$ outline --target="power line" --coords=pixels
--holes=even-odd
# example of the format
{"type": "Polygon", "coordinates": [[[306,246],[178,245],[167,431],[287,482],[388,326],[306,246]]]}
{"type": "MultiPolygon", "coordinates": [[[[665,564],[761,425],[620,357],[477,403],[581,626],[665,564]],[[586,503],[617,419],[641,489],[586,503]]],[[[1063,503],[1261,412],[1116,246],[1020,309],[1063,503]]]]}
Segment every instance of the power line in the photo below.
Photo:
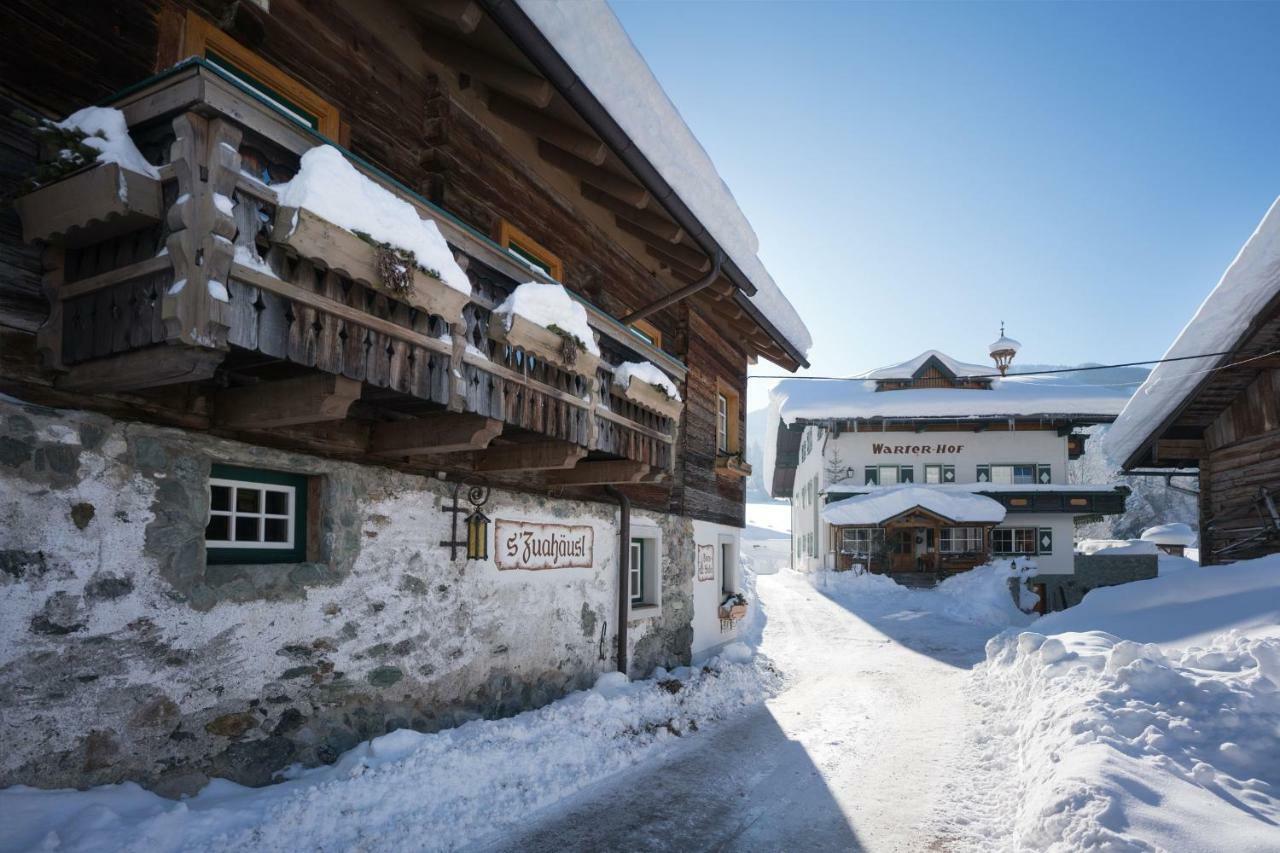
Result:
{"type": "MultiPolygon", "coordinates": [[[[972,375],[961,377],[967,379],[992,379],[1016,377],[1027,377],[1071,373],[1177,362],[1230,355],[1232,350],[1213,353],[1133,362],[1025,372],[1026,373],[1012,373],[1006,376],[999,373],[972,375]]],[[[866,377],[794,375],[749,375],[747,379],[810,380],[833,381],[875,381],[866,377]]],[[[1233,364],[1210,369],[1225,369],[1280,353],[1277,351],[1252,358],[1233,364]]]]}

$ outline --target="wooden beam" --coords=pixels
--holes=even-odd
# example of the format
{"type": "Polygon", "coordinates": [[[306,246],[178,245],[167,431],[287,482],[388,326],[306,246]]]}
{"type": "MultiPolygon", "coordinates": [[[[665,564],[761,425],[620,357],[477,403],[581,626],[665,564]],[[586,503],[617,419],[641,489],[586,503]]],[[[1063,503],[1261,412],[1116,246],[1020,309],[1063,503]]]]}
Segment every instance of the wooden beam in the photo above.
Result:
{"type": "Polygon", "coordinates": [[[228,353],[225,350],[163,344],[114,356],[98,359],[74,366],[66,374],[54,380],[55,388],[65,391],[103,392],[137,390],[181,383],[202,381],[211,378],[228,353]]]}
{"type": "Polygon", "coordinates": [[[1155,463],[1170,462],[1189,460],[1199,460],[1204,453],[1204,443],[1202,439],[1161,439],[1156,442],[1153,455],[1155,463]]]}
{"type": "Polygon", "coordinates": [[[538,140],[538,152],[542,159],[559,169],[571,175],[596,186],[635,208],[643,208],[649,205],[652,198],[649,192],[637,183],[606,168],[592,164],[557,146],[544,140],[538,140]]]}
{"type": "Polygon", "coordinates": [[[266,429],[345,419],[352,403],[359,398],[362,385],[360,381],[325,373],[317,373],[286,380],[267,382],[219,391],[214,397],[214,425],[226,429],[266,429]]]}
{"type": "Polygon", "coordinates": [[[646,210],[637,209],[618,198],[584,180],[581,184],[581,191],[584,198],[612,212],[617,216],[661,237],[671,243],[680,243],[684,238],[685,232],[679,225],[663,216],[646,210]]]}
{"type": "Polygon", "coordinates": [[[678,259],[661,247],[646,244],[645,249],[646,253],[668,267],[674,275],[693,280],[700,280],[710,268],[710,263],[708,259],[705,268],[696,268],[689,266],[685,261],[689,259],[678,259]]]}
{"type": "Polygon", "coordinates": [[[530,107],[498,92],[491,92],[487,101],[489,109],[497,116],[595,165],[603,164],[608,150],[604,143],[592,135],[574,127],[549,114],[530,107]]]}
{"type": "Polygon", "coordinates": [[[541,76],[468,44],[461,43],[435,32],[428,32],[423,41],[426,51],[450,67],[469,74],[492,88],[540,109],[550,105],[555,89],[550,82],[541,76]]]}
{"type": "Polygon", "coordinates": [[[501,433],[503,425],[501,421],[476,415],[450,413],[433,415],[407,420],[377,423],[373,428],[370,444],[370,453],[382,456],[409,456],[425,454],[441,454],[480,450],[488,447],[491,441],[501,433]]]}
{"type": "Polygon", "coordinates": [[[662,236],[615,215],[615,223],[620,230],[640,240],[653,248],[666,253],[686,266],[705,272],[711,268],[711,261],[705,254],[682,243],[672,243],[662,236]]]}
{"type": "Polygon", "coordinates": [[[611,460],[607,461],[582,462],[570,469],[551,471],[546,476],[547,485],[572,486],[648,483],[658,482],[665,477],[663,473],[642,462],[630,460],[611,460]]]}
{"type": "Polygon", "coordinates": [[[446,25],[464,35],[474,32],[483,18],[483,12],[478,4],[470,0],[432,0],[432,2],[416,5],[430,18],[446,25]]]}
{"type": "Polygon", "coordinates": [[[495,446],[475,454],[475,470],[494,472],[498,471],[545,470],[573,468],[587,453],[587,448],[568,442],[552,441],[495,446]]]}

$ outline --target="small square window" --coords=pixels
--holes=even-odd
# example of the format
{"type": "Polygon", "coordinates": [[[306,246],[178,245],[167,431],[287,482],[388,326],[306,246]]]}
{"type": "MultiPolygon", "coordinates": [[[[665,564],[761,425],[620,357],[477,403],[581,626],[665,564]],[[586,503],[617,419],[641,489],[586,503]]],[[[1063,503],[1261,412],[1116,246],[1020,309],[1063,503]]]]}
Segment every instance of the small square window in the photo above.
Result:
{"type": "Polygon", "coordinates": [[[207,561],[211,563],[271,563],[300,562],[306,559],[306,525],[308,478],[300,475],[214,464],[209,484],[210,506],[205,535],[207,561]]]}

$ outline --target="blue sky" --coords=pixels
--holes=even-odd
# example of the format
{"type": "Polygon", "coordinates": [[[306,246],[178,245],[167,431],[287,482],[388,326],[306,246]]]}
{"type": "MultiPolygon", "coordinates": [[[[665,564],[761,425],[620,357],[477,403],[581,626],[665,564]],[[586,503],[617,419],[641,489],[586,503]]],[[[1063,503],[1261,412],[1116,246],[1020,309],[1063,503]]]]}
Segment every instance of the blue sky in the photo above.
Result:
{"type": "Polygon", "coordinates": [[[1280,4],[928,4],[610,0],[622,23],[716,164],[760,236],[762,258],[811,328],[814,372],[845,374],[902,360],[932,346],[965,360],[982,361],[1002,319],[1024,346],[1022,360],[1039,363],[1117,362],[1160,357],[1206,295],[1280,191],[1280,4]]]}

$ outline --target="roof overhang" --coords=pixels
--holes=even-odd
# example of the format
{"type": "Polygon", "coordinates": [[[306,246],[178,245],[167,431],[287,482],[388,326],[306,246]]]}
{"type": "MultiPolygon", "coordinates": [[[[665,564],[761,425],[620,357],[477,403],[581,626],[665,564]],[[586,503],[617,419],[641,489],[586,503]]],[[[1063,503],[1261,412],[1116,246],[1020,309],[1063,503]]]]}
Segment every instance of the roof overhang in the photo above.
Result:
{"type": "Polygon", "coordinates": [[[735,288],[734,301],[781,349],[792,362],[781,366],[793,370],[809,366],[807,359],[748,298],[756,293],[756,288],[729,255],[618,123],[515,0],[477,0],[503,32],[529,59],[600,138],[606,144],[708,257],[724,256],[722,271],[735,288]]]}

